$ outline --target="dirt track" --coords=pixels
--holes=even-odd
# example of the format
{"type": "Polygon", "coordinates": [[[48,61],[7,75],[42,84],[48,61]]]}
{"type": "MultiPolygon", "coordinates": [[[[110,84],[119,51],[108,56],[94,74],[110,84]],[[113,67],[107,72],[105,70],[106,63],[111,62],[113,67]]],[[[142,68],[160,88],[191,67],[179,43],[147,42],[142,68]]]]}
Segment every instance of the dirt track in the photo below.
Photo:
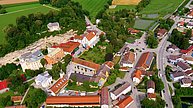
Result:
{"type": "Polygon", "coordinates": [[[13,4],[20,3],[31,2],[40,1],[38,0],[0,0],[0,4],[2,5],[3,4],[13,4]]]}
{"type": "Polygon", "coordinates": [[[112,4],[115,5],[136,5],[142,0],[113,0],[112,4]]]}

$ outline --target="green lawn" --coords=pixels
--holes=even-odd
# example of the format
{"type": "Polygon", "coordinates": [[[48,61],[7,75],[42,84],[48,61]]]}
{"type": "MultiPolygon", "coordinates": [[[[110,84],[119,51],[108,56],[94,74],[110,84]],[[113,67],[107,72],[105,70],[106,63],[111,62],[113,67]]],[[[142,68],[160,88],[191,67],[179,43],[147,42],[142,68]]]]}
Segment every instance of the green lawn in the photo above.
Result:
{"type": "Polygon", "coordinates": [[[117,8],[108,9],[109,12],[123,10],[121,9],[126,9],[130,10],[131,9],[135,10],[136,6],[134,5],[119,5],[117,6],[115,7],[117,8]]]}
{"type": "Polygon", "coordinates": [[[49,11],[50,10],[51,10],[50,8],[43,6],[37,3],[33,3],[31,4],[19,5],[7,7],[6,10],[7,8],[8,13],[3,15],[0,15],[0,41],[1,39],[0,44],[2,44],[6,43],[5,37],[5,33],[3,31],[7,25],[11,24],[15,24],[16,22],[16,18],[21,16],[23,15],[27,15],[32,13],[36,13],[40,12],[45,13],[49,11]]]}
{"type": "Polygon", "coordinates": [[[134,28],[142,30],[146,30],[156,21],[152,20],[148,20],[140,19],[136,19],[135,21],[134,28]]]}
{"type": "Polygon", "coordinates": [[[183,0],[151,0],[150,4],[146,7],[143,9],[141,13],[149,14],[153,14],[157,13],[161,15],[162,16],[164,16],[168,14],[169,13],[175,12],[173,11],[181,4],[183,0]]]}
{"type": "Polygon", "coordinates": [[[99,11],[103,9],[105,4],[106,4],[108,0],[71,0],[77,2],[78,2],[82,5],[83,9],[87,10],[88,11],[89,11],[91,17],[94,18],[97,14],[99,11]]]}

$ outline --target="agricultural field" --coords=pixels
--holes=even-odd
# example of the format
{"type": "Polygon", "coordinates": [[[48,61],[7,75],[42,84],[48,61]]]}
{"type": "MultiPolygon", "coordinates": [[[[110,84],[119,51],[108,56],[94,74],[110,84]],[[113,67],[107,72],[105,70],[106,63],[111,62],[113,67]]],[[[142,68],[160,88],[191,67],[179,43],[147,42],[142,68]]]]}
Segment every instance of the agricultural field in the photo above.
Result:
{"type": "Polygon", "coordinates": [[[32,13],[36,13],[40,12],[45,13],[51,11],[49,10],[53,10],[51,8],[44,6],[43,6],[38,3],[29,3],[31,4],[27,3],[29,4],[25,4],[21,5],[23,4],[17,5],[17,4],[14,6],[15,5],[7,6],[6,10],[9,12],[6,14],[0,15],[0,41],[1,39],[0,44],[5,44],[6,42],[5,37],[5,33],[3,32],[7,25],[11,24],[15,24],[16,22],[16,18],[21,16],[23,15],[27,15],[32,13]]]}
{"type": "Polygon", "coordinates": [[[39,0],[0,0],[0,4],[2,5],[7,4],[11,4],[22,3],[31,2],[35,2],[39,0]]]}
{"type": "Polygon", "coordinates": [[[103,9],[105,4],[106,4],[108,0],[71,0],[77,2],[78,2],[82,5],[83,9],[87,10],[88,12],[89,10],[90,15],[92,18],[96,16],[98,12],[102,10],[103,9]]]}
{"type": "Polygon", "coordinates": [[[136,19],[134,26],[134,28],[142,30],[146,30],[156,21],[152,20],[148,20],[140,19],[136,19]]]}
{"type": "Polygon", "coordinates": [[[118,5],[114,8],[110,8],[106,11],[111,12],[118,11],[124,9],[126,9],[131,10],[129,9],[135,10],[136,6],[137,5],[118,5]]]}
{"type": "Polygon", "coordinates": [[[161,14],[159,15],[164,16],[168,14],[169,13],[171,13],[175,11],[175,9],[185,0],[151,0],[150,4],[148,5],[146,5],[148,6],[144,8],[141,13],[144,14],[161,14]]]}
{"type": "Polygon", "coordinates": [[[113,0],[112,5],[136,5],[142,0],[113,0]]]}

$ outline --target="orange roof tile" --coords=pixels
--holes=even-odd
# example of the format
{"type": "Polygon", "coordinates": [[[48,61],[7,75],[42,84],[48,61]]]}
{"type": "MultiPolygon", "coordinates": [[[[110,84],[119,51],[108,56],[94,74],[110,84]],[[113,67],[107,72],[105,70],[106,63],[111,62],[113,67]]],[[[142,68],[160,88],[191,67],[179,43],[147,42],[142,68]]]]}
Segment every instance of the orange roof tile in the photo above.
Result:
{"type": "Polygon", "coordinates": [[[114,63],[111,61],[106,61],[105,63],[109,68],[113,68],[114,67],[114,63]]]}
{"type": "Polygon", "coordinates": [[[75,34],[74,39],[82,40],[84,38],[82,36],[76,35],[75,34]]]}
{"type": "Polygon", "coordinates": [[[79,104],[77,105],[82,104],[100,104],[100,96],[98,95],[94,95],[96,96],[53,96],[47,97],[46,102],[46,104],[79,104]]]}
{"type": "Polygon", "coordinates": [[[95,38],[95,33],[94,32],[90,32],[86,37],[88,40],[89,42],[94,36],[95,38]]]}
{"type": "Polygon", "coordinates": [[[138,68],[144,68],[144,69],[148,68],[148,66],[152,65],[150,64],[151,62],[151,58],[153,58],[153,53],[151,52],[145,52],[147,53],[143,53],[138,61],[137,65],[135,66],[138,68]]]}
{"type": "Polygon", "coordinates": [[[135,78],[141,79],[142,71],[138,69],[138,70],[135,71],[133,77],[137,77],[135,78]]]}
{"type": "Polygon", "coordinates": [[[59,92],[62,88],[68,84],[68,80],[65,78],[59,78],[59,80],[49,89],[56,94],[59,93],[59,92]]]}
{"type": "Polygon", "coordinates": [[[83,60],[78,58],[74,58],[73,57],[72,62],[85,66],[92,68],[96,70],[98,70],[100,67],[100,65],[89,61],[83,60]]]}
{"type": "Polygon", "coordinates": [[[17,102],[21,101],[23,97],[21,96],[12,96],[11,99],[13,102],[17,102]]]}
{"type": "Polygon", "coordinates": [[[120,102],[116,105],[120,107],[118,108],[124,108],[129,104],[133,102],[133,98],[130,96],[127,97],[120,101],[118,101],[120,102]]]}
{"type": "Polygon", "coordinates": [[[193,11],[192,11],[187,15],[192,16],[193,16],[193,11]]]}
{"type": "Polygon", "coordinates": [[[52,46],[52,48],[59,48],[63,49],[64,52],[69,52],[70,53],[76,49],[78,46],[79,48],[80,43],[79,42],[75,42],[69,41],[70,42],[63,43],[59,45],[52,46]]]}

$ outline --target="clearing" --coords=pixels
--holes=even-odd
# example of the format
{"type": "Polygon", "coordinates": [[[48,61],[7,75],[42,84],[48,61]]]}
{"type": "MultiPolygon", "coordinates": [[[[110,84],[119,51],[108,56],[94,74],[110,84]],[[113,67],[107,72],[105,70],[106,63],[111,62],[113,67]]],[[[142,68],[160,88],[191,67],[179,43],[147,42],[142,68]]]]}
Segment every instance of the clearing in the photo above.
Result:
{"type": "Polygon", "coordinates": [[[142,11],[141,13],[144,14],[161,14],[159,15],[164,16],[175,11],[175,9],[185,0],[151,0],[150,4],[145,7],[142,11]]]}
{"type": "Polygon", "coordinates": [[[148,20],[140,19],[136,19],[135,21],[134,28],[142,30],[147,30],[150,26],[154,24],[155,21],[153,20],[148,20]]]}
{"type": "Polygon", "coordinates": [[[106,4],[108,0],[72,0],[72,1],[78,2],[82,5],[83,9],[87,10],[88,11],[89,11],[91,18],[95,17],[99,11],[102,11],[100,10],[104,9],[104,5],[106,4]]]}
{"type": "Polygon", "coordinates": [[[15,6],[13,5],[9,6],[11,7],[7,6],[6,10],[9,12],[6,14],[0,15],[0,41],[1,39],[0,44],[5,44],[6,42],[5,37],[5,33],[3,31],[6,27],[7,26],[10,24],[15,24],[16,22],[16,18],[21,16],[24,15],[28,15],[28,14],[41,12],[44,13],[48,12],[53,9],[51,9],[51,8],[43,6],[38,3],[29,3],[31,4],[27,3],[29,4],[22,4],[24,5],[20,4],[21,5],[16,4],[15,6]]]}
{"type": "Polygon", "coordinates": [[[20,3],[33,2],[40,1],[38,0],[0,0],[0,3],[1,5],[6,4],[13,4],[20,3]]]}
{"type": "Polygon", "coordinates": [[[112,5],[136,5],[142,0],[113,0],[112,5]]]}

